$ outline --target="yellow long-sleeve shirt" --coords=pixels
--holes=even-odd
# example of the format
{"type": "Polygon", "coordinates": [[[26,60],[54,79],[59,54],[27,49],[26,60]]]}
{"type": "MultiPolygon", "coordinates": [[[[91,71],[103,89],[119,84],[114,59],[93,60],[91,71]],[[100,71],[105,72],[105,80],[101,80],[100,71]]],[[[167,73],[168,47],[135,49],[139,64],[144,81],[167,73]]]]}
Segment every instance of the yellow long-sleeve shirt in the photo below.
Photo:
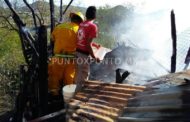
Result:
{"type": "Polygon", "coordinates": [[[65,23],[61,24],[54,28],[53,33],[52,31],[52,36],[54,43],[54,54],[60,54],[66,52],[72,52],[76,51],[76,46],[77,36],[77,32],[79,27],[80,26],[76,24],[71,22],[67,22],[69,23],[65,23]]]}

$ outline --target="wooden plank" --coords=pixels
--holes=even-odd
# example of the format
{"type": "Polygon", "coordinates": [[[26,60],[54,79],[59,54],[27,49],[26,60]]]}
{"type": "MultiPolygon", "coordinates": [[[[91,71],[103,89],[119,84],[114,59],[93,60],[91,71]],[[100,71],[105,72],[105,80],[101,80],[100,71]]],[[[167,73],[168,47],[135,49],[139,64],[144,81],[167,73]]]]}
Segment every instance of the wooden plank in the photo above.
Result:
{"type": "Polygon", "coordinates": [[[120,109],[124,107],[125,107],[126,103],[115,102],[102,100],[103,99],[91,98],[90,97],[89,102],[95,102],[100,104],[100,103],[104,105],[107,105],[112,107],[116,107],[120,109]]]}
{"type": "Polygon", "coordinates": [[[106,101],[114,102],[119,103],[117,102],[122,103],[126,103],[127,101],[127,99],[116,97],[109,96],[103,95],[98,95],[84,94],[76,94],[74,97],[74,98],[79,99],[83,100],[81,101],[85,100],[83,101],[88,101],[88,99],[93,98],[102,99],[106,101]]]}
{"type": "Polygon", "coordinates": [[[88,110],[78,109],[76,113],[78,114],[86,117],[92,121],[103,122],[114,122],[114,119],[111,118],[105,115],[102,115],[87,111],[88,110]]]}
{"type": "Polygon", "coordinates": [[[122,88],[132,88],[141,90],[145,90],[147,88],[144,86],[138,86],[134,85],[124,84],[110,83],[106,83],[98,81],[87,81],[86,80],[85,85],[92,85],[90,84],[94,85],[92,84],[96,85],[107,86],[112,86],[122,88]]]}
{"type": "Polygon", "coordinates": [[[83,96],[76,96],[72,99],[81,101],[86,102],[92,102],[101,104],[114,107],[125,107],[125,104],[127,103],[122,103],[117,101],[117,102],[112,101],[108,99],[104,100],[106,99],[96,98],[92,97],[94,98],[83,97],[85,96],[81,97],[83,96]]]}
{"type": "Polygon", "coordinates": [[[100,97],[98,98],[103,98],[108,99],[106,98],[114,99],[119,100],[117,101],[123,102],[127,101],[127,98],[123,98],[118,96],[112,96],[101,94],[90,94],[82,92],[80,92],[75,95],[78,95],[86,96],[90,98],[94,97],[92,98],[100,97]]]}
{"type": "Polygon", "coordinates": [[[70,103],[69,104],[69,105],[74,106],[81,106],[78,104],[85,105],[86,105],[98,108],[103,109],[108,111],[112,111],[112,112],[116,113],[120,111],[120,109],[110,106],[100,104],[92,102],[87,101],[89,102],[84,102],[77,100],[72,99],[70,103]]]}
{"type": "Polygon", "coordinates": [[[110,91],[100,90],[95,89],[91,89],[85,88],[87,89],[82,90],[82,92],[94,94],[96,93],[97,94],[101,94],[111,96],[117,96],[123,98],[127,98],[132,97],[132,94],[127,94],[119,92],[110,91]]]}
{"type": "MultiPolygon", "coordinates": [[[[104,115],[108,116],[112,118],[115,118],[119,116],[118,113],[119,112],[114,112],[110,110],[106,110],[101,108],[94,107],[90,105],[86,104],[80,104],[76,105],[80,107],[78,108],[84,110],[91,112],[102,115],[104,115]]],[[[75,103],[71,103],[68,105],[75,106],[75,103]]]]}
{"type": "Polygon", "coordinates": [[[84,84],[84,88],[90,89],[94,89],[108,91],[118,92],[118,93],[133,94],[139,92],[143,92],[143,90],[131,88],[123,88],[111,86],[96,85],[91,85],[85,86],[84,84]]]}

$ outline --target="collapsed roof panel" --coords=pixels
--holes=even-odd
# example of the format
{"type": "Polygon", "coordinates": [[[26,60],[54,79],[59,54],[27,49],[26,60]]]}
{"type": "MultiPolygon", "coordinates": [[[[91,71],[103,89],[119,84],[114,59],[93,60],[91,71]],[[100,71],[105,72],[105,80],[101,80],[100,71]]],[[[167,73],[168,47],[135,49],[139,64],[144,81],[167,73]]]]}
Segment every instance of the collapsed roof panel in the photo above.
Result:
{"type": "Polygon", "coordinates": [[[112,122],[117,121],[126,122],[124,121],[133,122],[142,122],[165,121],[190,121],[190,119],[186,116],[190,114],[190,90],[190,86],[189,82],[190,76],[190,71],[186,71],[184,72],[180,72],[163,76],[156,79],[152,80],[142,86],[140,86],[125,84],[108,83],[97,81],[89,81],[84,83],[83,89],[74,96],[71,100],[69,104],[69,114],[70,118],[74,121],[91,121],[112,122]],[[170,84],[168,88],[163,88],[160,84],[170,84]]]}

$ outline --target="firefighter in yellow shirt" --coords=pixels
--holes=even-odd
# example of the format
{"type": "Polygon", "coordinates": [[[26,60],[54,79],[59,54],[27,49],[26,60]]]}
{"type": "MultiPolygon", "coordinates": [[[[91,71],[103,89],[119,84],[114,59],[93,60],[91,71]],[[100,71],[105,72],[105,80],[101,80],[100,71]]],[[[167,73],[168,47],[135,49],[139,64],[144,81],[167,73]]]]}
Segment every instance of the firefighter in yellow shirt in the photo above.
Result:
{"type": "Polygon", "coordinates": [[[53,53],[54,51],[54,56],[52,57],[48,66],[48,76],[49,74],[48,81],[48,86],[50,93],[54,95],[58,95],[62,85],[74,84],[75,66],[75,60],[74,62],[76,48],[77,38],[77,33],[79,26],[79,25],[83,20],[84,22],[84,17],[82,13],[80,12],[73,12],[75,13],[71,13],[70,16],[71,22],[63,23],[55,27],[52,33],[52,39],[54,44],[54,48],[53,53]]]}

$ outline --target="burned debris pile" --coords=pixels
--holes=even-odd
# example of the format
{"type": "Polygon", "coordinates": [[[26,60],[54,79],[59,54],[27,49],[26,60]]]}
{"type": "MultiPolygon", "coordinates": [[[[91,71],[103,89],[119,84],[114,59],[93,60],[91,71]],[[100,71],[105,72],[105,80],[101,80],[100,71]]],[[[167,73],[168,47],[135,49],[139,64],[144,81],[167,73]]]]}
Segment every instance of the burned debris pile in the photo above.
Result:
{"type": "MultiPolygon", "coordinates": [[[[121,45],[109,52],[104,56],[104,60],[100,63],[99,64],[95,63],[92,63],[91,65],[90,80],[98,80],[106,82],[115,81],[116,73],[116,71],[118,68],[126,70],[130,72],[132,71],[133,73],[131,73],[131,75],[135,75],[142,79],[142,78],[139,74],[134,74],[137,72],[134,72],[132,70],[136,65],[136,64],[144,62],[151,58],[151,53],[149,50],[132,47],[123,45],[121,45]]],[[[144,76],[143,77],[147,77],[145,76],[144,76]]],[[[141,67],[142,69],[142,66],[141,67]]]]}

